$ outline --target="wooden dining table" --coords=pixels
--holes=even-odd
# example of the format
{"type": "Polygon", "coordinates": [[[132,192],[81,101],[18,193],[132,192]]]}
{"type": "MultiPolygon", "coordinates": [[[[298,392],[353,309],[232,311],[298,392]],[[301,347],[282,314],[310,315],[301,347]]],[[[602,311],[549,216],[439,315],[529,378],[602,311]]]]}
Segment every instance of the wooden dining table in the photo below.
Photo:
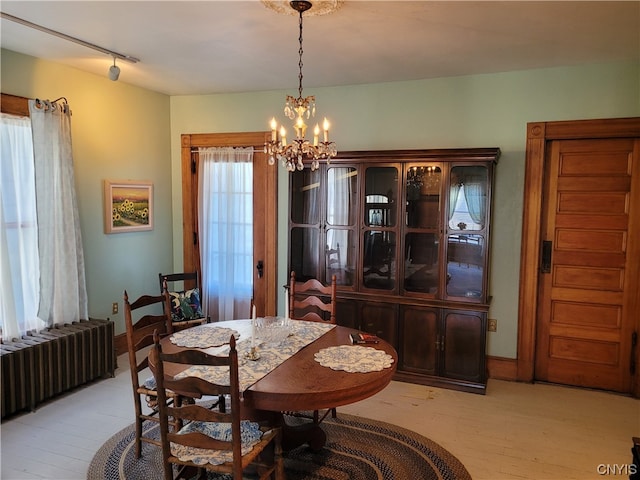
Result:
{"type": "MultiPolygon", "coordinates": [[[[264,376],[246,388],[243,394],[244,408],[273,412],[280,415],[284,412],[295,412],[319,410],[354,403],[365,399],[384,389],[390,382],[396,370],[397,354],[392,345],[381,339],[376,343],[364,345],[386,352],[393,360],[391,365],[378,371],[359,373],[337,370],[321,365],[315,358],[315,354],[330,347],[345,345],[351,345],[350,334],[359,332],[350,328],[336,325],[285,360],[264,376]]],[[[282,423],[284,430],[283,446],[287,451],[304,442],[316,450],[324,445],[326,437],[320,426],[309,422],[289,426],[283,418],[282,423]]],[[[233,320],[208,324],[208,328],[227,328],[239,332],[239,340],[251,338],[253,332],[251,320],[233,320]]],[[[161,340],[161,346],[164,352],[177,352],[189,347],[175,345],[169,335],[161,340]]],[[[168,365],[164,372],[169,375],[177,375],[181,370],[176,365],[168,365]]],[[[219,354],[219,347],[197,348],[209,354],[219,354]]]]}

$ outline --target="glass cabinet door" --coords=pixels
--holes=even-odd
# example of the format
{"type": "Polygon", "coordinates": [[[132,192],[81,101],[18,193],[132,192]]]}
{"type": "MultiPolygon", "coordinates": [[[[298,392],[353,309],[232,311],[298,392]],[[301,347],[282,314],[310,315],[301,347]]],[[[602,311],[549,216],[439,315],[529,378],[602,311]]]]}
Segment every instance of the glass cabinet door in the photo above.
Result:
{"type": "Polygon", "coordinates": [[[435,296],[438,292],[439,286],[441,203],[441,193],[442,171],[439,166],[427,164],[405,165],[405,215],[403,272],[404,270],[403,286],[405,291],[431,294],[435,296]]]}
{"type": "Polygon", "coordinates": [[[364,213],[363,222],[365,226],[363,234],[363,285],[367,288],[393,290],[396,286],[396,263],[397,223],[398,168],[394,166],[368,167],[365,174],[364,213]]]}
{"type": "Polygon", "coordinates": [[[439,166],[427,165],[409,166],[406,171],[406,185],[405,189],[406,201],[406,224],[407,228],[436,229],[439,227],[440,211],[440,192],[442,177],[442,172],[439,166]]]}
{"type": "Polygon", "coordinates": [[[448,198],[449,206],[447,214],[447,285],[446,290],[447,296],[464,297],[469,300],[483,301],[485,295],[484,274],[486,251],[486,226],[488,203],[488,169],[484,166],[455,166],[451,168],[448,198]]]}
{"type": "Polygon", "coordinates": [[[328,166],[327,171],[326,199],[325,216],[325,267],[324,284],[331,283],[331,276],[336,275],[337,285],[354,286],[355,265],[357,253],[357,241],[354,232],[356,226],[358,202],[357,181],[358,170],[354,167],[344,166],[328,166]]]}
{"type": "Polygon", "coordinates": [[[309,168],[291,173],[290,188],[290,246],[289,269],[295,271],[297,281],[305,281],[312,278],[321,278],[319,251],[320,242],[321,201],[320,188],[321,176],[319,170],[312,172],[309,168]]]}

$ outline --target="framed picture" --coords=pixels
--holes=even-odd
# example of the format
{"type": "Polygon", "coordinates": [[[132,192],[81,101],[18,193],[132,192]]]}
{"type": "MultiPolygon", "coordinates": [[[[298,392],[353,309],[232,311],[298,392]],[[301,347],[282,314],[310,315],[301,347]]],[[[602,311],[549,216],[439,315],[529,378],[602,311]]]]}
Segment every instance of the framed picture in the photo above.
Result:
{"type": "Polygon", "coordinates": [[[153,183],[148,181],[114,180],[104,180],[104,216],[105,234],[150,230],[153,230],[153,183]]]}

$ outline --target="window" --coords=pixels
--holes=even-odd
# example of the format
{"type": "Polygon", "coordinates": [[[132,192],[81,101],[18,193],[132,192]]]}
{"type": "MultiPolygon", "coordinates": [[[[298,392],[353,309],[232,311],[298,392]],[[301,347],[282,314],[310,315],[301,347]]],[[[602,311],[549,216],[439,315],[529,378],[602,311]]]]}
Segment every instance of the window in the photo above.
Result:
{"type": "Polygon", "coordinates": [[[0,271],[3,292],[0,298],[0,325],[3,339],[19,337],[31,330],[88,319],[88,306],[84,268],[84,259],[75,191],[74,171],[71,144],[70,109],[63,96],[55,101],[22,98],[2,94],[2,115],[0,132],[2,149],[0,169],[0,271]],[[64,215],[51,215],[60,212],[64,215]]]}
{"type": "Polygon", "coordinates": [[[0,321],[3,338],[18,337],[26,331],[43,327],[44,323],[37,317],[39,290],[38,233],[33,146],[30,119],[2,113],[0,125],[0,144],[2,161],[0,165],[0,276],[3,285],[0,300],[0,321]]]}

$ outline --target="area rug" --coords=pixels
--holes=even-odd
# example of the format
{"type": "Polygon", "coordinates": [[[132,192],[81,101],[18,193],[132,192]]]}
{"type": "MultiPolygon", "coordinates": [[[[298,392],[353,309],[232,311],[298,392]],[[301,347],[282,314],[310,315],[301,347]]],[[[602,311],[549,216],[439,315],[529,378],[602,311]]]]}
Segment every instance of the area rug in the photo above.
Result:
{"type": "MultiPolygon", "coordinates": [[[[338,413],[338,418],[326,418],[321,425],[326,432],[327,442],[322,450],[315,452],[305,445],[285,453],[285,468],[287,480],[431,480],[470,480],[471,476],[459,460],[438,444],[414,432],[386,423],[345,414],[338,413]]],[[[87,476],[88,480],[142,480],[162,478],[162,459],[159,447],[143,442],[143,456],[139,459],[135,459],[134,446],[135,429],[132,424],[115,435],[100,448],[91,462],[87,476]]],[[[159,435],[157,423],[146,422],[145,435],[159,435]]],[[[209,479],[218,479],[222,477],[210,475],[209,479]]]]}

